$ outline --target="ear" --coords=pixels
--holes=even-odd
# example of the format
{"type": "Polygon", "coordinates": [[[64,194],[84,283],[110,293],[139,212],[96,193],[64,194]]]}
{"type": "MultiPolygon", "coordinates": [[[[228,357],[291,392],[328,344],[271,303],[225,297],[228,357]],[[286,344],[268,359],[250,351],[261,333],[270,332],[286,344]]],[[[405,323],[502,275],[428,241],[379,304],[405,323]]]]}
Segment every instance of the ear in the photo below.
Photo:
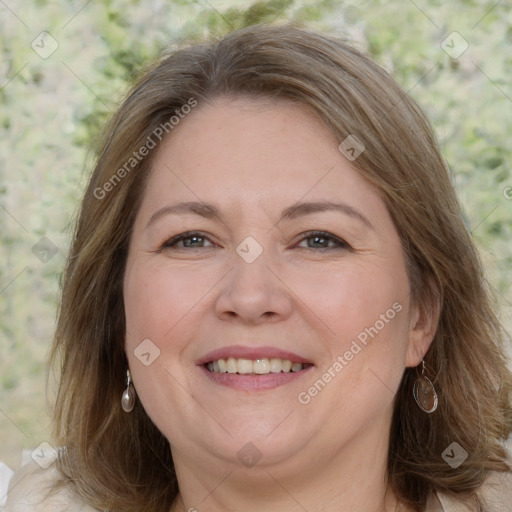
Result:
{"type": "Polygon", "coordinates": [[[427,291],[412,304],[411,309],[411,315],[409,329],[409,339],[406,358],[406,367],[415,367],[421,363],[433,340],[438,326],[442,304],[442,300],[437,288],[430,279],[428,284],[426,284],[427,291]]]}

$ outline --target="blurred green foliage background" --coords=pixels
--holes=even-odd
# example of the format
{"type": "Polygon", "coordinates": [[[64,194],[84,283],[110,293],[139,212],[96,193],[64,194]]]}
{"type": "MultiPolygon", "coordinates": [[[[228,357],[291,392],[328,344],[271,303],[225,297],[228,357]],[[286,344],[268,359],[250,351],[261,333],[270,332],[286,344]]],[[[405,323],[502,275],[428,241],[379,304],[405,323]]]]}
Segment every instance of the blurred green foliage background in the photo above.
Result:
{"type": "MultiPolygon", "coordinates": [[[[392,2],[377,0],[274,0],[264,1],[204,0],[124,0],[88,1],[4,0],[0,2],[0,450],[0,459],[14,468],[19,465],[21,450],[34,448],[42,441],[50,441],[50,417],[48,413],[46,362],[55,323],[60,277],[68,250],[70,230],[87,177],[92,167],[101,127],[120,102],[138,71],[165,48],[172,48],[258,22],[281,23],[289,21],[346,38],[386,68],[426,111],[436,129],[464,209],[468,227],[481,251],[491,285],[496,289],[496,307],[509,331],[512,308],[510,273],[512,262],[512,188],[512,94],[512,7],[509,1],[483,0],[400,0],[392,2]],[[40,32],[47,31],[53,39],[41,40],[40,32]],[[467,49],[457,59],[452,57],[466,45],[467,49]]],[[[50,378],[49,397],[54,387],[50,378]]]]}

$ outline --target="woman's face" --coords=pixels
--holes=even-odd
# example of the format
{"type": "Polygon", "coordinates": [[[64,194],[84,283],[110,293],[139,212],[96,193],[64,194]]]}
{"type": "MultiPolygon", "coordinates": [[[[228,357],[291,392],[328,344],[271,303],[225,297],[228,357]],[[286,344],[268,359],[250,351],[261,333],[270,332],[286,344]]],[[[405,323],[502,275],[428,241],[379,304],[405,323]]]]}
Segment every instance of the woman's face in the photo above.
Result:
{"type": "Polygon", "coordinates": [[[385,206],[375,189],[354,170],[328,127],[302,107],[286,102],[226,98],[198,107],[176,126],[157,153],[132,234],[124,284],[124,296],[127,328],[125,347],[137,394],[149,416],[171,443],[174,459],[217,464],[293,468],[336,459],[349,445],[369,448],[387,443],[393,400],[405,367],[418,365],[426,348],[415,308],[410,307],[408,279],[399,237],[385,206]]]}

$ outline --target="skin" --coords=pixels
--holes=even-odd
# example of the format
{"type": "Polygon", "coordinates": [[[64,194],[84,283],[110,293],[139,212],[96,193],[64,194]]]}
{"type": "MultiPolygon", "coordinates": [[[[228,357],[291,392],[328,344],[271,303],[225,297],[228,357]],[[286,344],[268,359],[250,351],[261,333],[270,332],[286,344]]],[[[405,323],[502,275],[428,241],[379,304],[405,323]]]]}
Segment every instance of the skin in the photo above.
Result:
{"type": "Polygon", "coordinates": [[[224,98],[197,107],[173,131],[158,150],[134,226],[125,275],[124,292],[127,327],[125,349],[137,394],[149,416],[169,441],[181,490],[171,510],[226,511],[394,511],[397,499],[388,491],[385,473],[393,400],[406,366],[418,366],[433,337],[435,321],[410,304],[409,283],[398,233],[378,192],[357,172],[338,149],[339,141],[320,120],[303,107],[284,101],[224,98]],[[248,346],[273,346],[300,354],[315,365],[290,383],[270,390],[242,391],[211,383],[195,362],[213,349],[236,344],[248,346]],[[351,345],[359,333],[376,322],[396,302],[403,307],[307,405],[299,403],[297,396],[312,386],[351,345]],[[300,201],[343,201],[366,217],[372,228],[355,217],[332,210],[279,221],[282,210],[300,201]],[[179,201],[202,201],[215,204],[223,214],[223,222],[194,214],[164,215],[147,225],[155,211],[179,201]],[[252,236],[264,250],[254,262],[248,264],[235,250],[247,236],[252,236]],[[161,352],[149,366],[142,364],[133,352],[148,337],[161,352]],[[242,463],[236,454],[250,441],[261,457],[251,468],[242,463]],[[191,230],[202,232],[202,237],[161,249],[163,244],[172,237],[191,230]],[[351,248],[308,234],[314,230],[325,231],[345,241],[351,248]]]}

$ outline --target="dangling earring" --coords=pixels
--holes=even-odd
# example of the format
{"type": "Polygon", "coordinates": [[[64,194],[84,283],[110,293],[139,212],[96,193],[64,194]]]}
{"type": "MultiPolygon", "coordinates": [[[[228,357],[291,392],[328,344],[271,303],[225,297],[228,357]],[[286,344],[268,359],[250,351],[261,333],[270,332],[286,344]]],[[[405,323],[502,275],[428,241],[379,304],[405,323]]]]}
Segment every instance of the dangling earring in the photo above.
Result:
{"type": "Polygon", "coordinates": [[[423,411],[427,413],[432,413],[437,409],[438,403],[438,398],[434,387],[431,381],[425,374],[425,363],[422,359],[422,372],[415,382],[413,388],[413,395],[416,402],[423,411]]]}
{"type": "Polygon", "coordinates": [[[133,386],[131,378],[130,372],[127,368],[127,386],[122,395],[121,401],[121,405],[123,410],[128,413],[132,411],[134,407],[135,403],[135,390],[133,386]]]}

